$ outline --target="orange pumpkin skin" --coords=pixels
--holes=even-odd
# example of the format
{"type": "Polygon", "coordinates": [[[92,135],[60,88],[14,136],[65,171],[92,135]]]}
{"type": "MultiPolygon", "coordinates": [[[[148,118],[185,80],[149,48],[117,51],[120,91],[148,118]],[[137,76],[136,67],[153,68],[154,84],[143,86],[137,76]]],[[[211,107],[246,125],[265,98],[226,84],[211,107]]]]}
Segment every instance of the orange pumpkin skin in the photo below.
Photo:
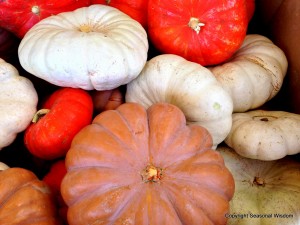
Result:
{"type": "Polygon", "coordinates": [[[176,106],[166,103],[157,103],[151,106],[147,111],[137,103],[124,103],[115,110],[108,110],[96,116],[92,124],[84,128],[74,138],[71,147],[66,156],[66,164],[67,172],[61,184],[61,194],[68,207],[68,219],[69,225],[99,224],[122,224],[149,225],[168,224],[177,225],[186,224],[190,225],[227,224],[225,215],[229,209],[229,201],[232,197],[234,192],[234,181],[232,175],[225,166],[223,159],[217,151],[211,150],[213,140],[207,130],[199,126],[187,126],[184,115],[176,106]]]}
{"type": "Polygon", "coordinates": [[[26,169],[20,168],[10,168],[0,172],[0,225],[21,225],[59,225],[61,224],[58,218],[53,197],[48,186],[42,181],[38,179],[34,173],[26,169]]]}

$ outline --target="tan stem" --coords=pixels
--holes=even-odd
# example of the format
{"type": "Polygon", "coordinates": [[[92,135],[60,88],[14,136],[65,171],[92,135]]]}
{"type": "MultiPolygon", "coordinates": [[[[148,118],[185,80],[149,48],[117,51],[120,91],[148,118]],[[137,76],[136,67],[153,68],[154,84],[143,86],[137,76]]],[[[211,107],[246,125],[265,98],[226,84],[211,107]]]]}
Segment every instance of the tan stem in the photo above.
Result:
{"type": "Polygon", "coordinates": [[[35,15],[39,15],[40,11],[40,10],[39,6],[33,6],[31,9],[32,13],[37,14],[35,15]]]}
{"type": "Polygon", "coordinates": [[[193,17],[191,17],[189,22],[188,25],[191,29],[193,29],[198,35],[200,31],[202,26],[204,26],[206,25],[198,20],[200,19],[193,17]]]}
{"type": "Polygon", "coordinates": [[[163,169],[156,167],[152,165],[148,165],[141,173],[142,179],[145,182],[158,182],[162,177],[162,173],[163,169]]]}
{"type": "Polygon", "coordinates": [[[90,25],[84,24],[80,26],[79,29],[82,33],[83,32],[88,33],[92,31],[92,27],[90,25]]]}
{"type": "Polygon", "coordinates": [[[40,118],[47,114],[50,110],[48,109],[41,109],[37,111],[34,116],[32,120],[33,123],[37,123],[40,118]]]}

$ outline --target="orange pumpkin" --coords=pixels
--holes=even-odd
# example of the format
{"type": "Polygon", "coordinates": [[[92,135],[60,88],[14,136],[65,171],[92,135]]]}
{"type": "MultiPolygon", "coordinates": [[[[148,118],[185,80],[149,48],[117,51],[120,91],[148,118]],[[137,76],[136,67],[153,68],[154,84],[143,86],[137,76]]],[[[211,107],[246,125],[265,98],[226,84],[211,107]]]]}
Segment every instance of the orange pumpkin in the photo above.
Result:
{"type": "Polygon", "coordinates": [[[183,112],[175,106],[168,103],[156,103],[146,110],[140,105],[136,103],[124,103],[116,109],[104,111],[95,117],[93,123],[82,129],[74,138],[71,147],[66,156],[66,164],[67,172],[61,184],[61,194],[68,207],[68,225],[105,224],[172,225],[189,224],[187,225],[226,224],[225,214],[229,211],[229,202],[234,192],[234,180],[229,170],[225,167],[223,159],[217,151],[212,150],[212,137],[204,127],[193,125],[187,125],[183,112]]]}
{"type": "Polygon", "coordinates": [[[38,179],[34,173],[26,169],[20,168],[10,168],[0,171],[0,225],[17,225],[24,224],[37,225],[57,225],[61,224],[58,218],[53,197],[48,186],[42,181],[38,179]]]}

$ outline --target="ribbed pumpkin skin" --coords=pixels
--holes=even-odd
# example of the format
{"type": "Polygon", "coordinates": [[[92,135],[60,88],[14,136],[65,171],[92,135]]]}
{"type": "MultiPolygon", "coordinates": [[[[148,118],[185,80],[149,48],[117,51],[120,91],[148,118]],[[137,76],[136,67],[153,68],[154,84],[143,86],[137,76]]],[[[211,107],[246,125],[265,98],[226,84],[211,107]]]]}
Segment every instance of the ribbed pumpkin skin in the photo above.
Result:
{"type": "Polygon", "coordinates": [[[0,225],[57,225],[61,224],[57,218],[57,212],[54,203],[53,197],[50,193],[49,187],[44,182],[39,180],[33,172],[22,168],[10,168],[0,172],[0,225]]]}
{"type": "Polygon", "coordinates": [[[61,189],[62,196],[69,207],[68,216],[69,225],[104,224],[116,225],[121,224],[151,225],[168,224],[177,225],[186,224],[191,225],[226,224],[225,212],[228,212],[229,202],[234,192],[234,181],[232,176],[224,165],[223,159],[218,152],[211,150],[213,140],[207,130],[199,126],[193,125],[187,126],[184,115],[176,106],[166,103],[156,103],[146,110],[137,103],[124,103],[115,110],[108,110],[96,116],[92,124],[86,127],[76,135],[66,157],[66,163],[67,173],[62,182],[61,189]],[[147,178],[145,168],[151,164],[157,171],[147,178]]]}

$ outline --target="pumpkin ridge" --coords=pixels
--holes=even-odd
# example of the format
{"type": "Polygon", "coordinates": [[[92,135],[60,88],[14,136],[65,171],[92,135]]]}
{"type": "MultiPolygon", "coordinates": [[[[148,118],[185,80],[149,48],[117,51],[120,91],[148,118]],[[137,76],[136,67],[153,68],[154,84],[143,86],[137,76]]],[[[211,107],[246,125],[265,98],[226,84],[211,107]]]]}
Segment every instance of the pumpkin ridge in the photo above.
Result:
{"type": "Polygon", "coordinates": [[[133,150],[133,148],[138,149],[138,146],[135,144],[139,141],[137,141],[140,137],[133,135],[136,131],[128,122],[127,120],[120,111],[116,110],[113,112],[118,114],[117,115],[124,123],[124,124],[129,132],[127,133],[130,133],[132,141],[130,144],[134,144],[131,146],[127,146],[127,144],[119,137],[115,135],[114,136],[114,131],[113,131],[101,123],[102,122],[98,123],[97,120],[95,123],[108,133],[109,133],[111,137],[117,141],[120,145],[121,146],[122,146],[124,147],[122,148],[127,150],[127,154],[132,153],[134,153],[130,155],[130,157],[134,157],[138,162],[140,160],[137,154],[134,154],[137,152],[133,150]]]}
{"type": "MultiPolygon", "coordinates": [[[[184,154],[185,156],[184,158],[180,158],[173,162],[170,162],[170,164],[165,164],[164,167],[165,169],[174,167],[175,166],[184,162],[197,155],[207,151],[207,150],[211,150],[211,147],[209,146],[205,147],[204,147],[200,150],[196,151],[192,151],[187,154],[186,153],[184,154]]],[[[205,137],[200,140],[203,140],[201,144],[198,145],[200,146],[204,146],[205,144],[206,143],[211,143],[211,137],[209,133],[207,133],[205,137]]],[[[191,140],[187,138],[186,141],[187,142],[189,142],[191,140]]],[[[209,145],[211,144],[207,144],[209,145]]]]}
{"type": "MultiPolygon", "coordinates": [[[[89,186],[89,191],[82,195],[82,194],[77,197],[72,203],[72,201],[68,202],[68,205],[71,206],[75,203],[79,203],[84,200],[89,198],[92,199],[94,195],[100,195],[98,194],[104,195],[108,192],[109,192],[113,189],[117,190],[121,188],[127,188],[132,190],[139,189],[137,188],[130,188],[130,187],[139,183],[132,179],[134,181],[129,182],[125,182],[121,184],[115,185],[116,181],[106,181],[112,184],[112,186],[110,186],[103,188],[102,183],[106,182],[104,181],[99,184],[94,184],[93,187],[89,186]]],[[[84,173],[89,172],[89,170],[94,168],[100,173],[103,169],[107,169],[112,171],[113,172],[118,169],[114,168],[104,168],[100,167],[98,170],[98,166],[94,166],[96,167],[90,167],[78,168],[74,170],[70,171],[71,176],[77,177],[75,176],[80,173],[84,173]]],[[[119,173],[123,173],[119,169],[117,172],[119,173]]],[[[127,172],[123,172],[126,174],[128,174],[127,172]]],[[[138,173],[136,177],[139,177],[138,173]]],[[[106,172],[108,171],[103,170],[106,172]]]]}
{"type": "MultiPolygon", "coordinates": [[[[136,154],[132,154],[130,153],[134,153],[131,148],[124,144],[121,140],[116,138],[113,134],[105,130],[106,133],[110,133],[110,137],[115,140],[121,150],[126,150],[126,152],[124,151],[119,151],[118,150],[119,154],[116,154],[116,152],[112,153],[107,153],[107,151],[105,155],[106,159],[108,156],[112,159],[116,157],[119,159],[119,155],[122,155],[122,161],[126,157],[130,169],[132,161],[136,160],[140,160],[137,158],[136,154]]],[[[91,144],[85,144],[79,143],[81,144],[75,144],[77,145],[71,148],[73,149],[74,147],[74,152],[80,153],[78,152],[86,153],[90,152],[91,153],[95,153],[95,155],[99,155],[102,156],[101,158],[105,157],[103,156],[103,151],[105,148],[105,146],[91,146],[91,144]]],[[[99,164],[91,166],[92,167],[100,166],[103,168],[107,167],[108,168],[116,169],[116,167],[110,167],[104,166],[108,163],[109,165],[109,162],[104,160],[101,164],[99,164]]],[[[77,163],[76,167],[75,167],[71,164],[70,169],[75,168],[80,168],[83,167],[83,168],[87,166],[86,164],[80,165],[80,159],[77,163]]],[[[117,166],[119,165],[114,165],[117,166]]]]}
{"type": "MultiPolygon", "coordinates": [[[[26,180],[26,177],[22,183],[23,184],[19,183],[18,184],[18,188],[15,189],[11,189],[9,193],[5,195],[4,201],[0,202],[0,208],[2,208],[2,207],[11,197],[12,196],[21,189],[26,186],[30,184],[30,182],[32,182],[36,179],[30,174],[26,174],[26,176],[28,176],[33,177],[29,180],[26,180]]],[[[15,168],[10,168],[10,171],[15,170],[15,168]]],[[[0,176],[2,172],[3,171],[0,171],[0,176]]]]}
{"type": "MultiPolygon", "coordinates": [[[[107,216],[108,220],[112,220],[111,223],[113,225],[114,217],[117,218],[125,205],[128,204],[133,201],[135,195],[142,190],[142,188],[140,184],[139,187],[136,186],[132,188],[132,186],[136,185],[134,182],[133,184],[111,188],[106,191],[101,193],[100,196],[97,190],[93,192],[88,192],[83,196],[79,196],[81,197],[76,200],[76,205],[79,204],[83,204],[87,202],[92,202],[96,201],[98,205],[93,208],[95,209],[90,209],[88,210],[94,211],[98,211],[102,209],[106,204],[110,204],[111,201],[114,201],[115,207],[105,210],[100,218],[98,215],[97,220],[98,220],[102,217],[106,218],[107,216]],[[121,196],[121,201],[117,199],[113,200],[115,193],[116,195],[120,192],[124,191],[126,188],[126,190],[131,189],[126,193],[125,200],[121,196]],[[118,202],[122,203],[123,204],[118,204],[118,202]],[[107,197],[106,199],[104,198],[107,197]],[[125,201],[126,203],[123,202],[125,201]]],[[[70,213],[72,215],[79,213],[75,211],[70,213]]],[[[72,211],[72,206],[68,206],[70,207],[70,211],[72,211]]],[[[106,219],[105,222],[109,222],[106,219]]]]}
{"type": "MultiPolygon", "coordinates": [[[[196,184],[199,186],[208,190],[212,189],[216,192],[221,196],[228,199],[227,194],[223,192],[221,191],[223,191],[222,187],[220,187],[217,189],[218,188],[214,187],[218,185],[209,184],[199,181],[201,182],[195,181],[197,180],[192,180],[190,177],[186,176],[185,178],[181,176],[180,178],[176,177],[175,178],[176,179],[170,179],[172,182],[177,183],[177,181],[179,181],[178,183],[182,182],[192,184],[196,184]]],[[[200,163],[205,167],[209,167],[216,166],[219,168],[217,169],[222,169],[224,167],[222,165],[215,163],[208,162],[206,163],[200,163]]],[[[164,176],[167,177],[174,178],[173,176],[168,173],[164,176]]],[[[218,178],[213,178],[215,179],[217,179],[218,178]]],[[[210,177],[211,178],[212,180],[212,177],[210,177]]]]}
{"type": "MultiPolygon", "coordinates": [[[[214,212],[210,212],[208,208],[206,207],[205,203],[202,205],[197,203],[196,199],[192,196],[189,195],[183,191],[187,185],[179,182],[170,182],[170,184],[166,185],[166,191],[170,200],[173,204],[179,219],[181,218],[182,211],[183,209],[179,207],[179,208],[175,206],[180,205],[183,203],[179,201],[181,200],[176,200],[178,195],[179,196],[183,195],[188,201],[186,202],[192,203],[201,211],[199,212],[204,212],[204,213],[200,215],[204,215],[211,223],[212,224],[218,224],[214,219],[214,212]],[[177,187],[178,186],[184,186],[179,190],[183,190],[179,192],[175,187],[177,187]]],[[[218,195],[219,199],[222,199],[225,204],[228,199],[222,195],[218,195]]],[[[209,188],[204,188],[204,190],[208,192],[207,195],[209,195],[209,193],[213,194],[214,192],[209,188]]],[[[199,185],[195,185],[198,186],[194,188],[199,188],[199,185]]],[[[200,194],[205,196],[205,193],[200,194]]],[[[182,220],[182,224],[186,224],[183,222],[182,220]]]]}

